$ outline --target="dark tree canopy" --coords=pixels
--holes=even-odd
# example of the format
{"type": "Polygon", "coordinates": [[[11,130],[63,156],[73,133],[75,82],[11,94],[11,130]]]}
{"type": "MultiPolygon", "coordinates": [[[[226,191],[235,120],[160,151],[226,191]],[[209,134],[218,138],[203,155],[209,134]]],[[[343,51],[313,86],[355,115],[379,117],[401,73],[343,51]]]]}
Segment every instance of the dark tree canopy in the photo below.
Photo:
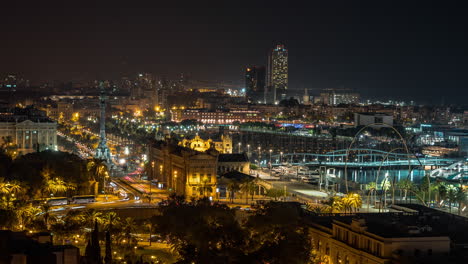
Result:
{"type": "Polygon", "coordinates": [[[211,204],[209,200],[204,199],[187,203],[179,197],[172,197],[172,200],[160,208],[159,214],[151,218],[156,232],[169,239],[180,255],[179,263],[307,263],[311,246],[306,227],[301,221],[300,215],[301,211],[298,206],[285,203],[268,203],[249,217],[245,223],[238,220],[237,213],[247,213],[229,208],[225,205],[217,204],[211,204]]]}
{"type": "Polygon", "coordinates": [[[45,169],[51,171],[51,177],[58,177],[67,183],[76,185],[78,189],[75,191],[80,192],[80,185],[87,182],[92,179],[92,178],[86,167],[86,161],[76,155],[65,152],[47,150],[45,151],[32,153],[21,156],[10,162],[6,159],[0,158],[0,172],[5,171],[4,175],[7,180],[15,180],[24,183],[29,189],[28,193],[32,196],[38,193],[45,181],[43,173],[45,169]]]}

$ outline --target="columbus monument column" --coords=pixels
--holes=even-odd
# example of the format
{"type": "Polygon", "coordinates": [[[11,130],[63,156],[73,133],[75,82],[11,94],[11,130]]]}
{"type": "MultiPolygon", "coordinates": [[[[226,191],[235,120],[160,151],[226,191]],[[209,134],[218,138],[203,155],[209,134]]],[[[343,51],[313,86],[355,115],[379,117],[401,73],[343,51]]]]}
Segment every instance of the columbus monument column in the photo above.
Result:
{"type": "Polygon", "coordinates": [[[97,148],[96,149],[96,153],[95,157],[102,160],[106,162],[109,168],[113,166],[113,164],[110,153],[110,150],[107,145],[106,135],[105,128],[105,119],[106,103],[107,97],[105,93],[104,87],[102,82],[100,82],[100,98],[99,96],[100,102],[100,140],[97,148]]]}

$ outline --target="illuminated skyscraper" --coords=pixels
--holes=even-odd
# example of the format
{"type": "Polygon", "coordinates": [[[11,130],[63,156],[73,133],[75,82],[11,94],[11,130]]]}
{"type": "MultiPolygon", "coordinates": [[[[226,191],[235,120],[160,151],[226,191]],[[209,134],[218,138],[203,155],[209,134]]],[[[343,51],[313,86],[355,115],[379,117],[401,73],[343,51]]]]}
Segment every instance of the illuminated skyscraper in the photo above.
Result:
{"type": "Polygon", "coordinates": [[[273,103],[286,98],[286,92],[288,88],[288,51],[283,44],[278,44],[272,50],[269,55],[268,60],[268,69],[267,84],[269,91],[272,95],[272,99],[273,103]]]}
{"type": "Polygon", "coordinates": [[[246,85],[246,93],[248,101],[256,103],[265,103],[265,66],[251,66],[246,69],[245,77],[246,85]]]}

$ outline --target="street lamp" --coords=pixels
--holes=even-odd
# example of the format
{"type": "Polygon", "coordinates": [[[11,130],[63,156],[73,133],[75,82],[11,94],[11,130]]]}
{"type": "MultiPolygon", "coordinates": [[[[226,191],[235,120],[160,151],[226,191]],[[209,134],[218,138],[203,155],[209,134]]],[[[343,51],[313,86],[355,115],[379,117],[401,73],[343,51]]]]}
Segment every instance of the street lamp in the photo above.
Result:
{"type": "Polygon", "coordinates": [[[270,176],[271,178],[272,170],[272,151],[274,150],[270,149],[269,152],[270,156],[269,157],[269,162],[270,172],[270,176]]]}
{"type": "Polygon", "coordinates": [[[282,163],[283,152],[280,152],[280,163],[282,163]]]}
{"type": "Polygon", "coordinates": [[[241,151],[240,151],[242,143],[240,141],[238,144],[238,153],[241,153],[241,151]]]}
{"type": "Polygon", "coordinates": [[[260,166],[261,156],[261,148],[259,145],[258,150],[258,156],[259,164],[260,166]]]}
{"type": "Polygon", "coordinates": [[[149,202],[151,205],[152,193],[152,181],[154,177],[154,169],[155,163],[153,160],[151,163],[152,170],[151,171],[151,179],[149,181],[149,202]]]}
{"type": "Polygon", "coordinates": [[[108,186],[108,181],[109,175],[107,171],[105,171],[104,184],[104,190],[106,202],[108,199],[108,197],[106,189],[106,182],[107,180],[107,184],[108,186]]]}
{"type": "Polygon", "coordinates": [[[177,176],[178,172],[176,171],[174,171],[173,184],[174,192],[176,192],[177,178],[177,176]]]}

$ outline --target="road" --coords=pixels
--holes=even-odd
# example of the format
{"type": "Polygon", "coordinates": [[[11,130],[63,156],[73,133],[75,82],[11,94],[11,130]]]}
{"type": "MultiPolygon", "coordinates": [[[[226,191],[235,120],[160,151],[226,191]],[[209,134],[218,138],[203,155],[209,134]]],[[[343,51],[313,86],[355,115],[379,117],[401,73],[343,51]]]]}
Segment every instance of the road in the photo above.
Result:
{"type": "Polygon", "coordinates": [[[299,198],[311,202],[319,203],[322,200],[327,199],[328,195],[325,191],[318,191],[315,186],[308,184],[300,182],[280,181],[270,181],[274,188],[280,189],[282,190],[286,190],[287,193],[294,194],[299,198]]]}
{"type": "Polygon", "coordinates": [[[317,186],[297,181],[281,181],[279,177],[274,176],[270,176],[269,170],[254,170],[252,174],[272,184],[274,188],[284,190],[286,187],[286,192],[294,194],[299,198],[306,201],[311,202],[318,202],[321,200],[325,199],[329,196],[326,192],[317,190],[317,186]]]}

